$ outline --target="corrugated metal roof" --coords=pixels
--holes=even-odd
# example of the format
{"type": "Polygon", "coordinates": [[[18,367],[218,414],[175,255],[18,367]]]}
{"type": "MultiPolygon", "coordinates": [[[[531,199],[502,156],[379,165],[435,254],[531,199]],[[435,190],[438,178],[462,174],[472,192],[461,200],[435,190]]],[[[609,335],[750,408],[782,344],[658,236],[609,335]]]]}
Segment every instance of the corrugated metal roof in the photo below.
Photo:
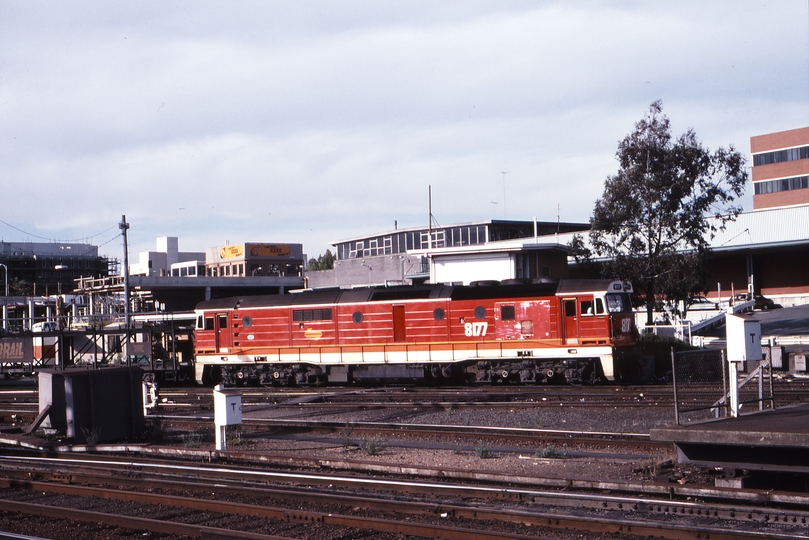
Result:
{"type": "Polygon", "coordinates": [[[710,248],[718,251],[745,248],[758,248],[809,243],[809,205],[797,206],[754,211],[740,214],[735,221],[727,223],[724,231],[718,231],[713,239],[709,240],[710,248]]]}

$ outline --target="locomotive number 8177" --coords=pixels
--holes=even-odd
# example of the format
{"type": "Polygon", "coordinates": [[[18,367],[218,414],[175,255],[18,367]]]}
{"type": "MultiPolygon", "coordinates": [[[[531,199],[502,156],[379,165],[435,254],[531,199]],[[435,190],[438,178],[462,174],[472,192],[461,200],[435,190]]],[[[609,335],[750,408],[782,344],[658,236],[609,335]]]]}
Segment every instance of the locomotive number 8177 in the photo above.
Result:
{"type": "Polygon", "coordinates": [[[604,280],[547,280],[537,283],[500,284],[489,282],[467,286],[432,285],[311,290],[271,296],[247,296],[204,301],[196,307],[195,374],[199,383],[282,385],[342,384],[382,382],[483,382],[490,383],[593,382],[620,379],[617,363],[632,363],[637,335],[630,300],[632,288],[628,282],[604,280]]]}

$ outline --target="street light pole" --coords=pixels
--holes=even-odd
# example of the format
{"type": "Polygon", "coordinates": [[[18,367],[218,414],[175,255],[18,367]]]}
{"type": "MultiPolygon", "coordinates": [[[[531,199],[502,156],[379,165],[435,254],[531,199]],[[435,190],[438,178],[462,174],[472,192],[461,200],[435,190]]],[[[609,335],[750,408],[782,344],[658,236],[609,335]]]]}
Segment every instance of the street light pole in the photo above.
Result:
{"type": "Polygon", "coordinates": [[[9,294],[8,277],[8,267],[4,264],[0,263],[0,267],[1,266],[4,268],[5,272],[4,271],[5,277],[5,294],[6,298],[9,294]]]}

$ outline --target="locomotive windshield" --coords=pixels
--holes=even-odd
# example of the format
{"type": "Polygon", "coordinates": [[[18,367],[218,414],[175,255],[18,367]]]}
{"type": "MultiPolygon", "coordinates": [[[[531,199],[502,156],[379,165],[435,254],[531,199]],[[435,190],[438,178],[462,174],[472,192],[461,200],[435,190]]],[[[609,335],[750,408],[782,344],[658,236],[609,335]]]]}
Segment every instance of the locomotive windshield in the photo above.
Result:
{"type": "Polygon", "coordinates": [[[607,308],[609,313],[616,313],[631,312],[631,305],[628,294],[607,294],[606,297],[607,308]]]}

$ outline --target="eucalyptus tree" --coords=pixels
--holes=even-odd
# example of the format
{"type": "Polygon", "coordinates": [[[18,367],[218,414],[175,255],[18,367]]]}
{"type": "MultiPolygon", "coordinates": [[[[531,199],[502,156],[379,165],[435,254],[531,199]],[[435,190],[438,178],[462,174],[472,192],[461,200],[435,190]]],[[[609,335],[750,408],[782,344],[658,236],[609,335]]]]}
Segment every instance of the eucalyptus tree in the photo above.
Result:
{"type": "Polygon", "coordinates": [[[651,104],[643,119],[636,123],[634,130],[619,143],[616,155],[619,163],[619,171],[606,179],[603,195],[595,204],[589,235],[589,248],[580,236],[572,242],[583,259],[601,260],[603,275],[630,280],[640,294],[645,295],[648,325],[652,323],[655,299],[684,300],[705,289],[704,260],[711,237],[741,212],[741,207],[733,203],[743,194],[748,178],[745,158],[731,146],[711,151],[703,146],[691,128],[675,140],[671,133],[670,120],[662,113],[662,102],[658,100],[651,104]]]}

